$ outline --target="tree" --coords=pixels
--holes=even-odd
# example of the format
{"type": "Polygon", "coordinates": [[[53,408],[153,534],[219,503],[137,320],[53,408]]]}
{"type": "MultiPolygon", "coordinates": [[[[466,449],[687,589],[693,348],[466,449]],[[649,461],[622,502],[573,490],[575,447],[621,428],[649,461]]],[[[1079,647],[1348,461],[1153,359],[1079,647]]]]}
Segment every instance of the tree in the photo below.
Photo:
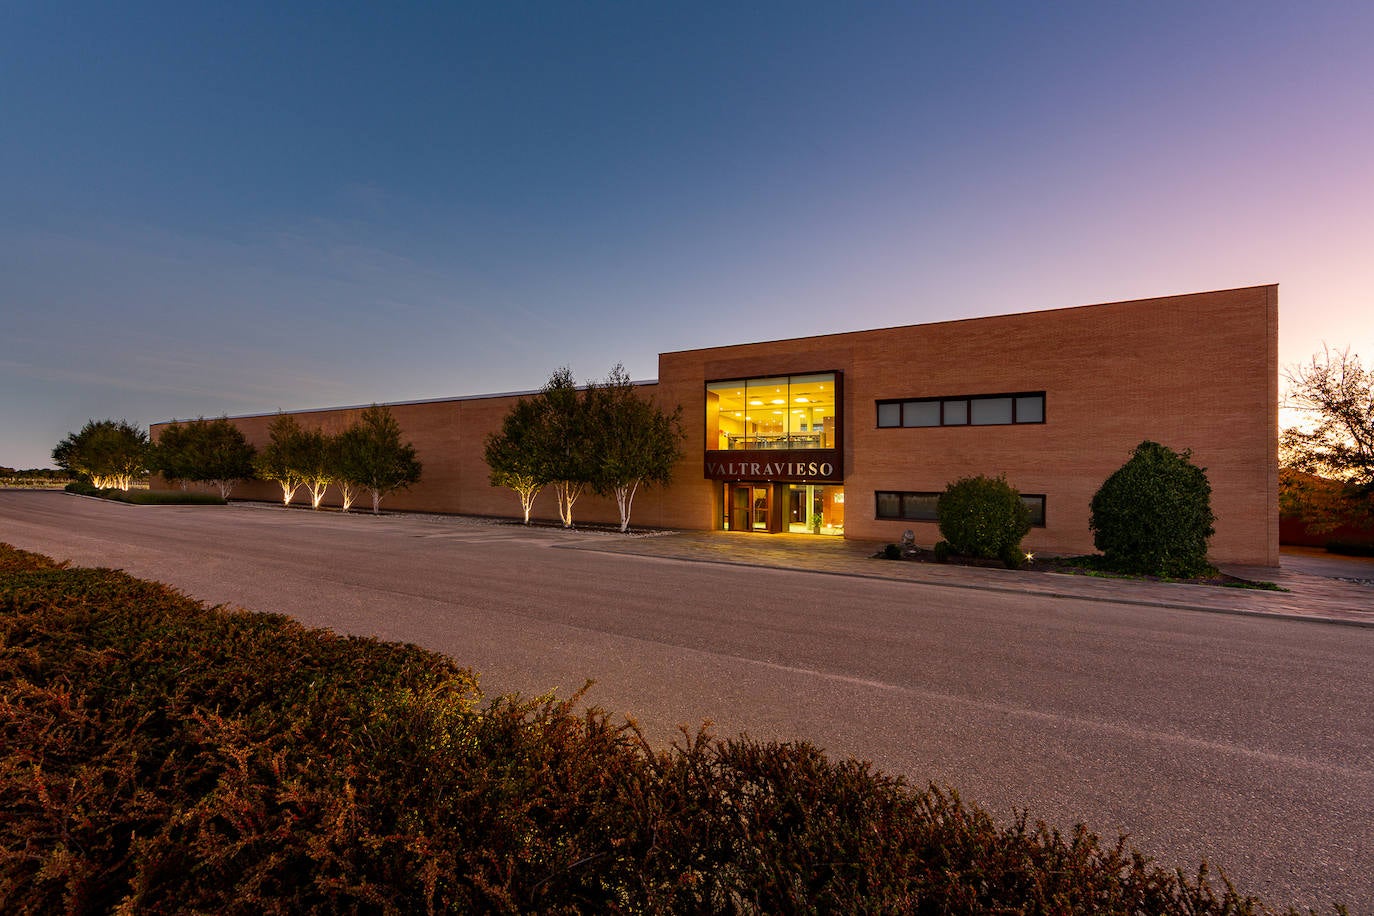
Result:
{"type": "Polygon", "coordinates": [[[545,465],[539,452],[542,413],[540,404],[533,400],[521,399],[504,418],[500,431],[489,434],[485,442],[484,457],[490,470],[489,481],[494,486],[511,488],[517,495],[521,504],[524,524],[528,526],[534,500],[546,484],[545,465]]]}
{"type": "Polygon", "coordinates": [[[592,467],[591,484],[598,494],[615,496],[619,512],[622,532],[628,531],[634,497],[641,487],[670,484],[673,466],[682,458],[682,443],[686,436],[681,423],[682,407],[667,415],[647,398],[641,396],[621,365],[616,365],[603,383],[589,386],[586,393],[586,418],[583,428],[592,467]]]}
{"type": "Polygon", "coordinates": [[[413,444],[402,441],[400,426],[387,406],[374,405],[364,410],[358,422],[341,434],[335,452],[338,479],[371,492],[373,514],[379,514],[380,503],[386,494],[409,487],[420,480],[422,467],[413,444]]]}
{"type": "Polygon", "coordinates": [[[269,427],[269,442],[256,456],[254,466],[258,476],[263,479],[277,482],[282,489],[284,506],[289,506],[295,494],[304,483],[300,459],[300,442],[303,432],[293,416],[279,413],[269,427]]]}
{"type": "Polygon", "coordinates": [[[157,441],[150,447],[149,469],[159,474],[170,483],[177,485],[183,490],[187,489],[189,484],[194,478],[194,468],[192,459],[191,442],[193,434],[190,424],[182,424],[174,420],[160,430],[157,441]]]}
{"type": "Polygon", "coordinates": [[[206,483],[216,487],[226,500],[238,482],[253,477],[255,450],[238,428],[225,417],[207,421],[202,417],[184,424],[174,421],[161,429],[157,442],[152,448],[150,467],[185,490],[190,482],[206,483]]]}
{"type": "Polygon", "coordinates": [[[295,441],[291,460],[311,498],[312,509],[318,510],[329,485],[336,479],[336,450],[332,438],[321,430],[302,430],[295,441]]]}
{"type": "Polygon", "coordinates": [[[72,473],[89,477],[94,485],[101,488],[115,488],[128,491],[134,478],[147,473],[149,454],[149,442],[147,432],[122,419],[118,421],[108,419],[100,421],[89,420],[81,430],[66,437],[53,449],[52,458],[58,466],[72,473]]]}
{"type": "Polygon", "coordinates": [[[1180,453],[1148,439],[1135,448],[1131,458],[1105,481],[1091,501],[1091,521],[1095,544],[1112,567],[1126,572],[1187,578],[1207,571],[1207,544],[1214,531],[1214,516],[1210,507],[1211,488],[1204,469],[1192,464],[1190,450],[1180,453]]]}
{"type": "Polygon", "coordinates": [[[1311,421],[1308,425],[1286,429],[1281,440],[1281,500],[1285,509],[1313,523],[1318,530],[1330,530],[1344,523],[1365,524],[1374,519],[1374,368],[1364,369],[1357,355],[1347,349],[1335,352],[1325,348],[1307,364],[1290,368],[1284,374],[1289,386],[1285,405],[1304,413],[1311,421]]]}
{"type": "Polygon", "coordinates": [[[565,529],[573,527],[573,510],[575,503],[595,476],[594,459],[588,434],[588,402],[575,384],[570,369],[563,367],[554,372],[536,399],[541,413],[536,453],[540,456],[543,477],[553,486],[557,498],[559,515],[565,529]]]}
{"type": "Polygon", "coordinates": [[[191,479],[215,486],[223,499],[227,500],[238,482],[253,477],[255,450],[238,427],[225,417],[212,420],[199,419],[187,427],[191,430],[189,448],[190,456],[188,464],[191,479]]]}

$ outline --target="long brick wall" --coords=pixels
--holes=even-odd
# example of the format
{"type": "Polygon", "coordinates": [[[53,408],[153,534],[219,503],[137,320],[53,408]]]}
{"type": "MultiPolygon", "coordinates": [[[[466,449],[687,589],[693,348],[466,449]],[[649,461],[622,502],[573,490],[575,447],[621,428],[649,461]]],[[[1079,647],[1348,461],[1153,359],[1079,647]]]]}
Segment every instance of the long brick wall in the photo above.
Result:
{"type": "MultiPolygon", "coordinates": [[[[636,524],[708,530],[720,524],[721,483],[703,479],[706,381],[838,370],[843,373],[845,536],[895,541],[907,527],[926,545],[939,539],[935,523],[877,520],[875,491],[936,491],[968,473],[1003,474],[1022,492],[1046,494],[1046,526],[1031,530],[1027,547],[1052,552],[1092,552],[1088,505],[1094,492],[1144,438],[1190,451],[1211,479],[1217,524],[1211,552],[1216,561],[1276,565],[1278,561],[1277,449],[1277,287],[1272,285],[1187,295],[660,354],[658,385],[645,388],[664,406],[683,405],[687,449],[670,489],[644,492],[635,502],[636,524]],[[1045,424],[976,427],[878,428],[877,400],[1045,390],[1045,424]]],[[[392,405],[392,410],[425,464],[424,480],[410,491],[387,498],[387,508],[514,517],[519,504],[509,491],[488,486],[481,444],[517,399],[509,395],[392,405]]],[[[354,419],[357,409],[299,413],[301,423],[337,432],[354,419]]],[[[579,520],[616,521],[614,501],[587,496],[577,509],[579,520]]],[[[253,443],[263,445],[271,415],[236,419],[253,443]]],[[[254,483],[236,493],[247,498],[278,499],[275,485],[254,483]]],[[[556,517],[552,492],[539,496],[535,514],[556,517]]]]}

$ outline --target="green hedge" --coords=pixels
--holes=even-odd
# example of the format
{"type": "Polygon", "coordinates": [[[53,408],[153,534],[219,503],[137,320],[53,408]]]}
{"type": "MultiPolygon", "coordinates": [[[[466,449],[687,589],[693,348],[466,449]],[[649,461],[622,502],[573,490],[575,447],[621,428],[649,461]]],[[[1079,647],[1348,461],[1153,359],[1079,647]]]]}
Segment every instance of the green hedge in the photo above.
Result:
{"type": "Polygon", "coordinates": [[[1103,844],[1081,828],[1067,837],[1022,818],[1004,827],[948,790],[916,791],[853,760],[831,761],[812,746],[694,737],[668,753],[650,750],[635,731],[595,711],[579,713],[580,700],[484,698],[472,673],[422,648],[310,630],[282,616],[207,608],[166,587],[108,570],[75,569],[0,544],[0,912],[529,912],[799,912],[1250,914],[1263,911],[1255,901],[1148,863],[1120,842],[1103,844]]]}
{"type": "Polygon", "coordinates": [[[96,487],[87,481],[75,481],[63,487],[65,491],[87,496],[94,496],[115,501],[138,505],[226,505],[227,501],[216,494],[175,490],[167,491],[135,490],[126,491],[110,488],[101,489],[96,487]]]}

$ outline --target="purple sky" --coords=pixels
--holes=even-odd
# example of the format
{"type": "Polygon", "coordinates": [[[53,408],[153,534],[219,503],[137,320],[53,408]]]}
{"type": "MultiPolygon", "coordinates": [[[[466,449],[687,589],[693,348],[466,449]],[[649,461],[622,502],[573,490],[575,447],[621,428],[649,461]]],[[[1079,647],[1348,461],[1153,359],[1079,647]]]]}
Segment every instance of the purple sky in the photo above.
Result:
{"type": "Polygon", "coordinates": [[[0,466],[47,466],[53,443],[92,416],[153,420],[535,388],[560,364],[588,379],[622,361],[635,378],[654,377],[658,351],[1280,282],[1281,362],[1295,364],[1327,344],[1374,356],[1374,4],[965,4],[913,11],[910,4],[482,4],[346,6],[18,3],[0,12],[0,466]]]}

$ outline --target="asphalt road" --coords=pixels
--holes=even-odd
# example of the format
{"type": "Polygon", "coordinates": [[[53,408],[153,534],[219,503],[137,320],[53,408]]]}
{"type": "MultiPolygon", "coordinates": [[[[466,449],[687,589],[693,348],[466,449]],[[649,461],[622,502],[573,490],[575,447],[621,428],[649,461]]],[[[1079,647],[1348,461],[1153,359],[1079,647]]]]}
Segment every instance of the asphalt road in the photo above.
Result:
{"type": "Polygon", "coordinates": [[[288,613],[310,624],[415,643],[441,651],[480,671],[487,692],[568,692],[595,678],[590,702],[633,716],[658,740],[671,740],[677,725],[714,720],[716,733],[814,741],[833,755],[855,755],[917,783],[945,782],[1002,817],[1022,808],[1058,827],[1081,821],[1103,836],[1130,833],[1133,844],[1166,864],[1193,868],[1202,857],[1271,904],[1349,904],[1354,914],[1374,911],[1374,630],[1151,608],[599,553],[596,537],[441,519],[351,516],[256,507],[133,507],[49,493],[0,491],[0,541],[88,565],[107,565],[171,584],[206,601],[288,613]]]}

